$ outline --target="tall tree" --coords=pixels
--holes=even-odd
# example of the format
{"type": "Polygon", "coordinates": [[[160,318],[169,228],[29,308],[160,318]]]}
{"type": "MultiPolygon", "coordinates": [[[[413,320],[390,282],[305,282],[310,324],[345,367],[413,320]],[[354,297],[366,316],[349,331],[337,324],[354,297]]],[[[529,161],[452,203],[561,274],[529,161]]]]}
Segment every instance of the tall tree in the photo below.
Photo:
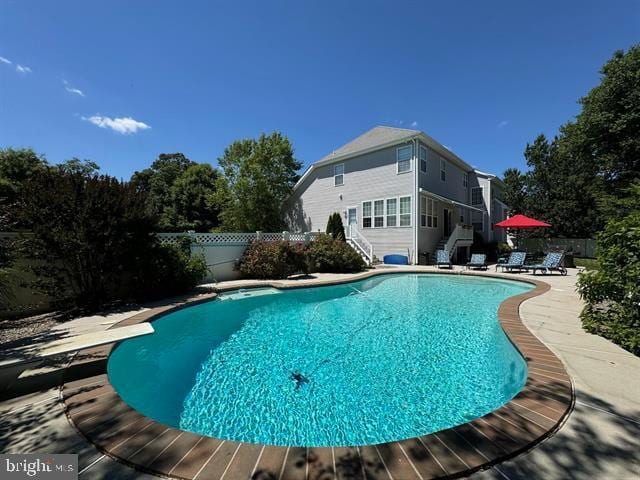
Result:
{"type": "Polygon", "coordinates": [[[193,230],[198,231],[210,231],[219,225],[218,219],[219,211],[216,200],[216,186],[218,178],[218,172],[209,164],[196,164],[188,167],[175,181],[172,187],[173,208],[174,223],[177,231],[193,230]]]}
{"type": "Polygon", "coordinates": [[[149,210],[159,217],[159,228],[164,231],[176,230],[173,191],[173,186],[176,181],[189,167],[197,164],[181,153],[163,153],[155,160],[149,168],[134,173],[131,179],[132,183],[139,189],[148,193],[149,210]]]}
{"type": "Polygon", "coordinates": [[[527,177],[521,171],[516,168],[508,168],[503,174],[503,180],[505,184],[505,188],[503,190],[503,201],[510,207],[509,214],[511,215],[528,213],[526,183],[527,177]]]}
{"type": "Polygon", "coordinates": [[[640,178],[640,45],[634,45],[625,52],[621,50],[615,52],[613,56],[601,69],[601,82],[579,101],[583,109],[576,119],[576,125],[580,132],[580,139],[585,156],[589,155],[600,167],[602,176],[614,188],[626,188],[640,178]]]}
{"type": "Polygon", "coordinates": [[[95,162],[87,159],[83,160],[74,157],[57,165],[56,164],[56,168],[63,173],[78,174],[86,176],[97,174],[100,169],[99,165],[95,162]]]}
{"type": "Polygon", "coordinates": [[[292,145],[287,137],[278,132],[267,135],[263,134],[257,139],[238,140],[226,148],[224,154],[218,161],[224,175],[220,178],[218,198],[221,206],[222,228],[227,231],[279,231],[285,228],[283,205],[299,177],[298,172],[302,165],[295,159],[292,145]]]}

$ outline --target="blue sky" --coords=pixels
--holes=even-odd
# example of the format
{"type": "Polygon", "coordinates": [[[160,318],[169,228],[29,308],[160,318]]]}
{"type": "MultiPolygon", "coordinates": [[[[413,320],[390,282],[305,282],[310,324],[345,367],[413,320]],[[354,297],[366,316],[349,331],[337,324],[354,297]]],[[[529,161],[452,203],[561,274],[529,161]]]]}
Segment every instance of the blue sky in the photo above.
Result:
{"type": "Polygon", "coordinates": [[[135,170],[147,167],[160,153],[180,151],[196,161],[214,163],[231,141],[278,129],[291,138],[298,158],[308,164],[377,124],[422,129],[478,168],[500,174],[509,166],[524,167],[523,146],[541,132],[552,136],[559,126],[578,112],[577,99],[598,83],[600,66],[618,49],[625,49],[640,39],[640,3],[635,1],[442,2],[350,1],[165,2],[146,0],[105,2],[0,0],[0,147],[32,147],[55,163],[74,156],[96,160],[106,173],[126,178],[135,170]]]}

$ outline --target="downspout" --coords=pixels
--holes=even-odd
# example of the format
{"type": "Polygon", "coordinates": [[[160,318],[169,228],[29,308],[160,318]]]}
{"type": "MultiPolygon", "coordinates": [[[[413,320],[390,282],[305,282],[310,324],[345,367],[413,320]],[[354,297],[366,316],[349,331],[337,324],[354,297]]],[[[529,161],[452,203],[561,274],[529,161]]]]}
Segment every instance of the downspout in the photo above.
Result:
{"type": "Polygon", "coordinates": [[[414,238],[413,245],[414,245],[413,265],[417,265],[419,256],[418,249],[419,215],[420,201],[418,189],[418,184],[419,158],[417,137],[413,137],[414,155],[414,188],[413,192],[414,202],[413,200],[414,218],[413,226],[414,238]]]}

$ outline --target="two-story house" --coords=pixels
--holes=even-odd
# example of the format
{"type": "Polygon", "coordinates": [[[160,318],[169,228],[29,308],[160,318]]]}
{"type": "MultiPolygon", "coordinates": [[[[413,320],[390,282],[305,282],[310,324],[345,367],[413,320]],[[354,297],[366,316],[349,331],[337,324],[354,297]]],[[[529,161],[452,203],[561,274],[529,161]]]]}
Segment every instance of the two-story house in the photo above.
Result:
{"type": "Polygon", "coordinates": [[[324,231],[329,215],[336,211],[342,215],[349,242],[370,261],[388,254],[408,255],[410,263],[424,263],[428,258],[433,259],[436,248],[445,248],[453,258],[465,259],[473,242],[473,230],[479,231],[485,241],[504,241],[504,233],[499,229],[493,230],[493,224],[506,218],[506,206],[501,202],[502,181],[494,175],[477,171],[455,154],[422,131],[378,126],[349,142],[310,166],[295,185],[293,194],[287,203],[287,220],[292,231],[324,231]]]}

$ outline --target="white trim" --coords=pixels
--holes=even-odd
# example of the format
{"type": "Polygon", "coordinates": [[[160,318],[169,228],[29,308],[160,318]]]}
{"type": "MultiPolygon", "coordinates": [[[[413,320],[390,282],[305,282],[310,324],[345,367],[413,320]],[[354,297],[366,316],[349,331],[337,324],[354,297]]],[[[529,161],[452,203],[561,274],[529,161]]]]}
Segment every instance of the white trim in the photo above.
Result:
{"type": "Polygon", "coordinates": [[[361,211],[362,229],[373,228],[373,203],[370,199],[366,201],[362,201],[361,203],[362,209],[361,211]],[[366,217],[365,218],[364,212],[365,214],[364,204],[369,202],[370,206],[370,215],[366,217]],[[371,221],[371,225],[369,227],[365,227],[364,224],[364,219],[368,217],[371,221]]]}
{"type": "Polygon", "coordinates": [[[385,209],[385,199],[375,199],[373,200],[372,201],[372,228],[380,229],[381,228],[385,228],[386,224],[385,209]],[[376,215],[375,212],[375,203],[377,202],[382,202],[382,215],[376,215]],[[383,220],[382,225],[383,226],[376,226],[375,223],[375,218],[381,216],[383,220]]]}
{"type": "Polygon", "coordinates": [[[428,170],[428,151],[427,147],[421,144],[419,144],[418,149],[418,160],[420,168],[420,172],[426,174],[428,170]],[[420,155],[423,150],[425,155],[424,161],[424,165],[425,167],[423,171],[422,167],[423,161],[420,155]]]}
{"type": "Polygon", "coordinates": [[[437,205],[436,203],[437,199],[433,198],[428,195],[420,194],[419,217],[419,228],[424,229],[438,229],[439,218],[437,205]],[[423,199],[425,202],[425,226],[422,225],[422,203],[423,199]],[[431,214],[429,214],[429,202],[431,202],[431,214]],[[428,221],[431,216],[431,226],[428,225],[429,221],[428,221]]]}
{"type": "Polygon", "coordinates": [[[347,227],[349,224],[349,210],[351,209],[355,209],[356,211],[356,220],[355,224],[358,228],[359,224],[358,219],[358,206],[356,205],[352,205],[354,206],[347,206],[345,210],[346,214],[346,221],[347,227]]]}
{"type": "Polygon", "coordinates": [[[345,177],[345,166],[344,162],[339,164],[335,164],[333,167],[333,171],[334,175],[333,174],[334,182],[334,187],[340,186],[344,186],[345,182],[344,183],[345,177]],[[343,177],[341,183],[337,184],[335,179],[339,176],[343,177]],[[336,173],[336,169],[341,166],[342,166],[342,172],[343,173],[339,174],[336,173]]]}
{"type": "Polygon", "coordinates": [[[389,197],[385,199],[384,209],[385,217],[385,228],[397,228],[399,225],[399,217],[398,219],[399,211],[399,202],[398,197],[389,197]],[[389,216],[387,206],[389,200],[395,200],[395,214],[389,216]],[[395,219],[395,225],[388,226],[388,217],[393,216],[395,219]]]}
{"type": "Polygon", "coordinates": [[[413,226],[413,220],[412,216],[414,211],[413,208],[415,208],[413,204],[414,202],[414,197],[411,195],[403,195],[398,197],[398,228],[408,228],[413,226]],[[401,213],[401,199],[409,197],[410,205],[410,209],[409,213],[401,213]],[[409,225],[401,225],[401,220],[403,215],[409,215],[410,221],[409,225]]]}
{"type": "Polygon", "coordinates": [[[462,207],[477,211],[484,212],[484,209],[478,208],[449,198],[439,195],[427,190],[420,188],[419,192],[432,197],[438,200],[456,205],[462,206],[462,207]]]}
{"type": "Polygon", "coordinates": [[[413,169],[413,146],[410,144],[406,145],[402,145],[396,148],[396,173],[399,174],[410,173],[413,169]],[[409,170],[399,171],[399,165],[401,161],[399,158],[399,154],[400,150],[407,148],[411,150],[410,155],[408,160],[402,160],[402,162],[409,162],[409,170]]]}

